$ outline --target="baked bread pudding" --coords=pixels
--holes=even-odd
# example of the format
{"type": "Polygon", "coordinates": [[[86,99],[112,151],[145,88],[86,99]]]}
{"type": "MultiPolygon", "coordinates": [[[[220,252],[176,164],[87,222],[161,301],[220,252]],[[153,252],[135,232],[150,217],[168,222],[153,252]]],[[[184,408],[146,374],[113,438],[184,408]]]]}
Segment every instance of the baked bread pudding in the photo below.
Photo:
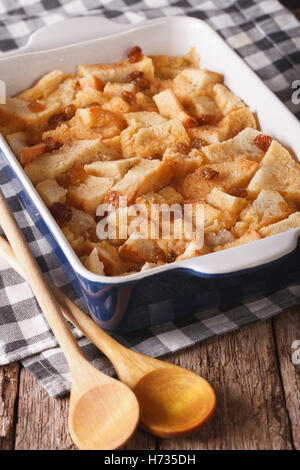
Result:
{"type": "MultiPolygon", "coordinates": [[[[74,250],[86,268],[97,274],[111,276],[130,274],[165,264],[230,248],[300,227],[300,165],[280,143],[258,130],[258,122],[248,106],[227,88],[222,74],[200,68],[198,55],[193,47],[185,56],[171,57],[165,55],[147,56],[135,45],[122,62],[111,64],[79,65],[75,76],[56,70],[45,75],[32,87],[7,100],[6,104],[0,106],[0,130],[74,250]],[[179,209],[186,206],[202,210],[201,244],[196,230],[189,237],[177,230],[184,225],[184,215],[179,209]],[[98,228],[104,221],[115,229],[101,238],[98,228]],[[167,219],[171,231],[166,235],[164,224],[167,219]],[[145,210],[137,213],[136,206],[143,206],[145,210]]],[[[198,222],[192,211],[189,222],[195,230],[198,222]]]]}

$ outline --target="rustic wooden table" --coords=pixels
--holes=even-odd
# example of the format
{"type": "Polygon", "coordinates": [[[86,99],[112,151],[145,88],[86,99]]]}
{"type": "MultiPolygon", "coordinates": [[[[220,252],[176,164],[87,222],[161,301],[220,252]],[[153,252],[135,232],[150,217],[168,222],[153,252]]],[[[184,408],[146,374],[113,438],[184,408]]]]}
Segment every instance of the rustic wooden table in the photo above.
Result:
{"type": "MultiPolygon", "coordinates": [[[[208,379],[216,391],[218,406],[214,417],[203,429],[188,437],[171,440],[156,439],[139,430],[126,446],[127,450],[194,450],[279,449],[283,450],[300,449],[300,365],[292,364],[292,342],[300,339],[300,307],[282,313],[272,319],[246,327],[226,335],[217,337],[201,343],[192,348],[175,354],[167,360],[195,371],[208,379]]],[[[56,400],[50,398],[45,391],[29,373],[18,364],[0,367],[0,450],[71,450],[76,448],[72,442],[67,429],[68,398],[56,400]]],[[[293,11],[300,20],[300,8],[293,11]]]]}
{"type": "MultiPolygon", "coordinates": [[[[245,327],[232,333],[203,342],[190,349],[173,355],[169,360],[184,367],[194,370],[208,379],[216,390],[218,404],[216,413],[211,421],[201,430],[189,437],[169,440],[156,439],[139,430],[128,444],[126,449],[152,450],[219,449],[300,449],[300,365],[294,365],[291,360],[293,340],[300,340],[300,307],[282,313],[272,319],[245,327]]],[[[34,378],[17,364],[14,364],[0,368],[0,449],[10,449],[27,450],[31,449],[50,450],[74,449],[67,427],[68,398],[56,400],[50,398],[34,378]]]]}

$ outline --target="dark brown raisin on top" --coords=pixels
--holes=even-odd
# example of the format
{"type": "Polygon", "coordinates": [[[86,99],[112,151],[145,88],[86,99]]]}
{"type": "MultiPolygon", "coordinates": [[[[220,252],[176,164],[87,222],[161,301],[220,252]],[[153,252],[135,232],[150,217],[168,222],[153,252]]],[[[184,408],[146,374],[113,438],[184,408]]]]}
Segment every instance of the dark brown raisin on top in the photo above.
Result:
{"type": "Polygon", "coordinates": [[[135,103],[135,94],[129,91],[125,90],[121,93],[121,97],[128,103],[131,104],[135,103]]]}
{"type": "Polygon", "coordinates": [[[208,124],[212,122],[215,118],[216,117],[215,115],[205,114],[197,118],[198,124],[199,126],[208,124]]]}
{"type": "Polygon", "coordinates": [[[27,106],[30,111],[34,113],[37,113],[42,111],[45,110],[45,106],[41,103],[37,102],[30,102],[27,106]]]}
{"type": "Polygon", "coordinates": [[[193,118],[194,117],[190,117],[185,120],[184,125],[187,128],[199,127],[197,126],[199,125],[197,119],[193,118]]]}
{"type": "Polygon", "coordinates": [[[55,115],[51,116],[48,122],[49,125],[55,127],[56,127],[63,122],[65,122],[67,119],[67,117],[65,113],[59,113],[57,114],[53,114],[55,115]]]}
{"type": "Polygon", "coordinates": [[[176,253],[175,253],[171,251],[171,252],[168,253],[167,258],[167,263],[169,263],[174,262],[177,257],[176,253]]]}
{"type": "Polygon", "coordinates": [[[272,138],[270,136],[262,134],[260,134],[255,137],[254,142],[260,149],[266,152],[269,148],[272,142],[272,138]]]}
{"type": "Polygon", "coordinates": [[[65,204],[58,202],[56,202],[51,206],[50,211],[53,216],[57,221],[61,222],[66,223],[72,220],[73,214],[72,209],[68,206],[65,204]]]}
{"type": "Polygon", "coordinates": [[[139,46],[135,46],[129,51],[128,55],[128,59],[130,63],[134,63],[138,62],[143,59],[143,54],[142,50],[139,46]]]}
{"type": "Polygon", "coordinates": [[[210,180],[216,178],[219,174],[220,173],[212,168],[208,167],[203,167],[205,168],[202,168],[200,173],[203,178],[210,180]]]}
{"type": "Polygon", "coordinates": [[[46,146],[46,150],[47,152],[51,152],[56,150],[58,149],[63,145],[61,144],[56,142],[53,137],[50,136],[46,138],[44,142],[46,146]]]}
{"type": "Polygon", "coordinates": [[[201,149],[204,144],[202,140],[198,138],[195,139],[194,138],[191,144],[191,147],[197,149],[201,149]]]}
{"type": "Polygon", "coordinates": [[[143,72],[141,71],[134,71],[130,73],[128,77],[129,81],[131,82],[140,88],[144,90],[150,88],[150,84],[149,80],[145,77],[143,72]]]}
{"type": "Polygon", "coordinates": [[[157,153],[155,154],[151,154],[145,157],[146,159],[151,160],[162,160],[162,154],[157,153]]]}
{"type": "Polygon", "coordinates": [[[97,102],[91,102],[93,103],[89,103],[83,107],[85,108],[83,109],[87,109],[93,107],[98,107],[101,105],[97,102]]]}
{"type": "Polygon", "coordinates": [[[65,112],[67,120],[68,120],[72,119],[75,115],[76,111],[76,106],[72,104],[71,104],[65,108],[65,112]]]}
{"type": "Polygon", "coordinates": [[[237,187],[233,187],[229,190],[229,194],[236,197],[243,198],[247,198],[247,196],[248,194],[246,189],[237,187]]]}

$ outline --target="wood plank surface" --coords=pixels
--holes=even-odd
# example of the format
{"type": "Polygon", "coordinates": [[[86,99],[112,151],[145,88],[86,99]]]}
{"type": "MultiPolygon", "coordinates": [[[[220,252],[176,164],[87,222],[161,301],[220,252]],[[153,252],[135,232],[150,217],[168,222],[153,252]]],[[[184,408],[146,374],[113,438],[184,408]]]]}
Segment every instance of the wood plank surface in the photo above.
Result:
{"type": "Polygon", "coordinates": [[[14,432],[15,410],[18,388],[18,384],[19,364],[11,364],[7,366],[0,367],[0,450],[10,450],[14,448],[14,432]]]}
{"type": "Polygon", "coordinates": [[[197,449],[201,450],[210,449],[292,449],[292,444],[289,423],[285,407],[284,398],[277,366],[271,320],[259,323],[243,328],[233,333],[214,338],[198,345],[192,349],[175,354],[170,360],[175,363],[191,369],[208,379],[216,391],[217,397],[217,411],[211,422],[195,434],[182,439],[161,441],[160,449],[197,449]]]}
{"type": "Polygon", "coordinates": [[[284,390],[285,402],[290,424],[294,445],[296,449],[300,450],[300,364],[293,363],[292,359],[292,355],[295,350],[291,348],[294,341],[299,341],[298,349],[300,346],[300,308],[298,307],[289,311],[285,314],[277,316],[272,320],[274,328],[274,333],[282,382],[284,390]]]}
{"type": "Polygon", "coordinates": [[[19,401],[18,408],[18,421],[16,427],[16,432],[15,449],[20,450],[70,450],[76,448],[71,439],[68,431],[67,420],[69,404],[67,399],[54,399],[49,397],[47,393],[36,380],[26,369],[22,369],[20,376],[19,401]]]}

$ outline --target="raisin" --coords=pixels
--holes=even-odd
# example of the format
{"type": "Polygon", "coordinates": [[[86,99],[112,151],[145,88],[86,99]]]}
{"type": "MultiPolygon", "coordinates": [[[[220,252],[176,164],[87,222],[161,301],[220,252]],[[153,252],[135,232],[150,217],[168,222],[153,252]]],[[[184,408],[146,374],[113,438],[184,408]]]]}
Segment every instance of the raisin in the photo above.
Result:
{"type": "Polygon", "coordinates": [[[246,189],[241,188],[237,187],[234,187],[230,189],[229,194],[236,197],[242,198],[246,198],[248,194],[246,189]]]}
{"type": "Polygon", "coordinates": [[[148,89],[150,88],[150,84],[149,80],[145,77],[143,72],[141,71],[134,71],[130,73],[128,77],[129,81],[131,82],[140,88],[144,90],[144,89],[148,89]]]}
{"type": "Polygon", "coordinates": [[[73,118],[76,112],[76,108],[75,105],[71,104],[65,108],[65,112],[67,120],[69,120],[73,118]]]}
{"type": "Polygon", "coordinates": [[[198,138],[197,138],[193,140],[191,144],[191,147],[197,149],[201,149],[204,144],[202,140],[198,138]]]}
{"type": "Polygon", "coordinates": [[[127,103],[131,104],[135,103],[135,97],[134,93],[133,93],[129,91],[126,90],[122,92],[121,96],[127,103]]]}
{"type": "Polygon", "coordinates": [[[179,153],[185,154],[189,153],[190,149],[191,148],[187,145],[183,143],[179,142],[179,144],[178,142],[176,148],[179,153]]]}
{"type": "Polygon", "coordinates": [[[162,155],[158,153],[154,154],[151,154],[146,157],[145,158],[149,160],[162,160],[162,155]]]}
{"type": "Polygon", "coordinates": [[[216,117],[215,115],[205,114],[197,118],[198,124],[199,126],[208,124],[212,122],[215,118],[216,117]]]}
{"type": "Polygon", "coordinates": [[[87,174],[83,167],[84,166],[79,165],[71,170],[67,173],[67,181],[68,185],[77,185],[83,183],[86,179],[88,175],[87,174]]]}
{"type": "Polygon", "coordinates": [[[209,167],[205,167],[203,168],[202,168],[200,173],[203,178],[210,180],[216,178],[219,174],[219,172],[209,167]]]}
{"type": "Polygon", "coordinates": [[[177,257],[176,253],[175,253],[171,251],[171,252],[168,253],[167,258],[167,263],[169,263],[174,262],[177,257]]]}
{"type": "Polygon", "coordinates": [[[28,104],[28,108],[31,112],[36,113],[43,111],[45,108],[46,107],[42,104],[38,102],[32,102],[28,104]]]}
{"type": "Polygon", "coordinates": [[[254,142],[259,148],[265,152],[268,150],[272,142],[272,138],[270,136],[262,134],[260,134],[255,137],[254,142]]]}
{"type": "Polygon", "coordinates": [[[88,109],[88,108],[100,106],[101,105],[97,102],[93,102],[91,103],[90,103],[84,106],[84,109],[88,109]]]}
{"type": "Polygon", "coordinates": [[[138,62],[143,59],[143,54],[142,50],[139,46],[135,46],[129,51],[128,55],[128,59],[130,63],[134,63],[138,62]]]}
{"type": "Polygon", "coordinates": [[[45,139],[46,150],[49,152],[55,151],[55,150],[59,149],[62,145],[63,144],[58,143],[50,136],[45,139]]]}
{"type": "Polygon", "coordinates": [[[52,116],[50,118],[48,122],[49,125],[55,127],[56,127],[63,122],[65,122],[67,119],[67,117],[65,113],[58,113],[60,114],[55,114],[52,116]]]}
{"type": "Polygon", "coordinates": [[[187,129],[188,128],[198,127],[199,125],[198,121],[194,118],[190,117],[185,120],[184,125],[187,129]]]}
{"type": "Polygon", "coordinates": [[[51,206],[50,211],[53,216],[57,221],[62,222],[70,222],[73,216],[72,209],[68,206],[67,205],[62,203],[56,202],[51,206]]]}
{"type": "Polygon", "coordinates": [[[57,183],[62,187],[65,188],[69,187],[68,186],[68,178],[67,173],[63,173],[59,175],[56,178],[57,183]]]}

